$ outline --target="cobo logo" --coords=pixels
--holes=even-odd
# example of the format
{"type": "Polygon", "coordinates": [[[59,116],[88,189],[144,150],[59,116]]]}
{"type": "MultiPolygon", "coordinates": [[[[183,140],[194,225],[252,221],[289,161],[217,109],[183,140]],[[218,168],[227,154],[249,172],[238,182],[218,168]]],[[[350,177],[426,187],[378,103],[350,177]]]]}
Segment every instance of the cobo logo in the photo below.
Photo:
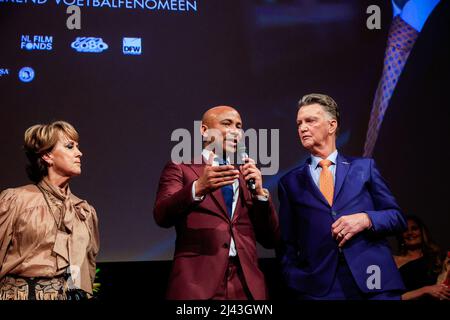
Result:
{"type": "Polygon", "coordinates": [[[103,38],[87,37],[77,37],[76,39],[71,45],[72,48],[79,52],[92,53],[99,53],[107,49],[108,49],[108,45],[101,39],[103,38]]]}

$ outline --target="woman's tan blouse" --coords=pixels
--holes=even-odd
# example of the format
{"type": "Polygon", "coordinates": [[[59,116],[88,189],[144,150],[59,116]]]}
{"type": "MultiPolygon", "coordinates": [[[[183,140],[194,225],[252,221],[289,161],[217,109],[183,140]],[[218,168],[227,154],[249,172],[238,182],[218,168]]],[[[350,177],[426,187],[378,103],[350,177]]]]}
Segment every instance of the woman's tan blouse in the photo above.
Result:
{"type": "Polygon", "coordinates": [[[95,278],[96,258],[99,248],[98,223],[97,216],[94,208],[85,201],[78,198],[71,193],[68,185],[65,190],[52,186],[44,179],[37,185],[28,185],[16,188],[7,189],[0,194],[0,280],[7,274],[13,274],[25,277],[52,277],[60,275],[70,268],[74,286],[82,289],[87,292],[92,293],[92,286],[95,278]]]}

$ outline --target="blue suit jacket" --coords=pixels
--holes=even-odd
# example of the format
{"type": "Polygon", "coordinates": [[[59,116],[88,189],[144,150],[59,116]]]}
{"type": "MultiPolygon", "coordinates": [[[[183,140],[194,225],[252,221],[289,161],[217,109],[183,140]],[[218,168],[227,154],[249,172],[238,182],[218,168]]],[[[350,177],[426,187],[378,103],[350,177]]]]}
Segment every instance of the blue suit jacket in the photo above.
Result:
{"type": "Polygon", "coordinates": [[[317,296],[325,295],[333,283],[338,263],[338,248],[336,240],[332,238],[331,225],[341,216],[362,212],[366,212],[372,221],[373,227],[356,235],[345,244],[342,250],[356,283],[363,292],[380,292],[405,289],[385,236],[390,233],[402,231],[406,228],[406,221],[389,189],[376,167],[373,159],[363,158],[345,158],[338,153],[333,206],[330,206],[311,177],[309,166],[310,159],[304,164],[294,169],[281,178],[279,183],[280,221],[283,244],[281,254],[282,269],[288,285],[299,293],[317,296]],[[373,273],[369,266],[379,266],[381,278],[381,289],[369,289],[366,282],[373,273]]]}

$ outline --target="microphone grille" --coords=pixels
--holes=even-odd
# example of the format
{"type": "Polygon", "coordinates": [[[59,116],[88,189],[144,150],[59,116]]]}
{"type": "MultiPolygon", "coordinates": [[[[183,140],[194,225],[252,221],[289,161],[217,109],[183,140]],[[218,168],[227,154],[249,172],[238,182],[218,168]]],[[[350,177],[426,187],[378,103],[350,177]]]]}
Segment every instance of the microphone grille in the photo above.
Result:
{"type": "Polygon", "coordinates": [[[245,145],[238,145],[237,150],[238,153],[243,154],[241,153],[246,153],[246,149],[245,145]]]}
{"type": "Polygon", "coordinates": [[[245,145],[243,144],[239,145],[238,144],[237,151],[237,163],[240,164],[245,164],[245,158],[248,158],[248,154],[247,154],[245,145]]]}

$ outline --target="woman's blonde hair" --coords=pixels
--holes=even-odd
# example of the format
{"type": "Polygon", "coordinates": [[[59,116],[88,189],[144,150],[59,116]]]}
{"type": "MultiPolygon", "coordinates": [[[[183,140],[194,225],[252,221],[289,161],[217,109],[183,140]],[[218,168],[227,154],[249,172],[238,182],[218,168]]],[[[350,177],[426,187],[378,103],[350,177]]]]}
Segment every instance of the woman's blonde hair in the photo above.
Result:
{"type": "Polygon", "coordinates": [[[42,157],[45,154],[52,151],[59,139],[60,133],[77,142],[79,141],[79,137],[78,133],[72,125],[64,121],[56,121],[49,124],[39,124],[31,126],[25,131],[24,138],[24,150],[29,162],[27,166],[27,174],[30,180],[37,183],[49,174],[47,169],[48,165],[42,157]]]}

